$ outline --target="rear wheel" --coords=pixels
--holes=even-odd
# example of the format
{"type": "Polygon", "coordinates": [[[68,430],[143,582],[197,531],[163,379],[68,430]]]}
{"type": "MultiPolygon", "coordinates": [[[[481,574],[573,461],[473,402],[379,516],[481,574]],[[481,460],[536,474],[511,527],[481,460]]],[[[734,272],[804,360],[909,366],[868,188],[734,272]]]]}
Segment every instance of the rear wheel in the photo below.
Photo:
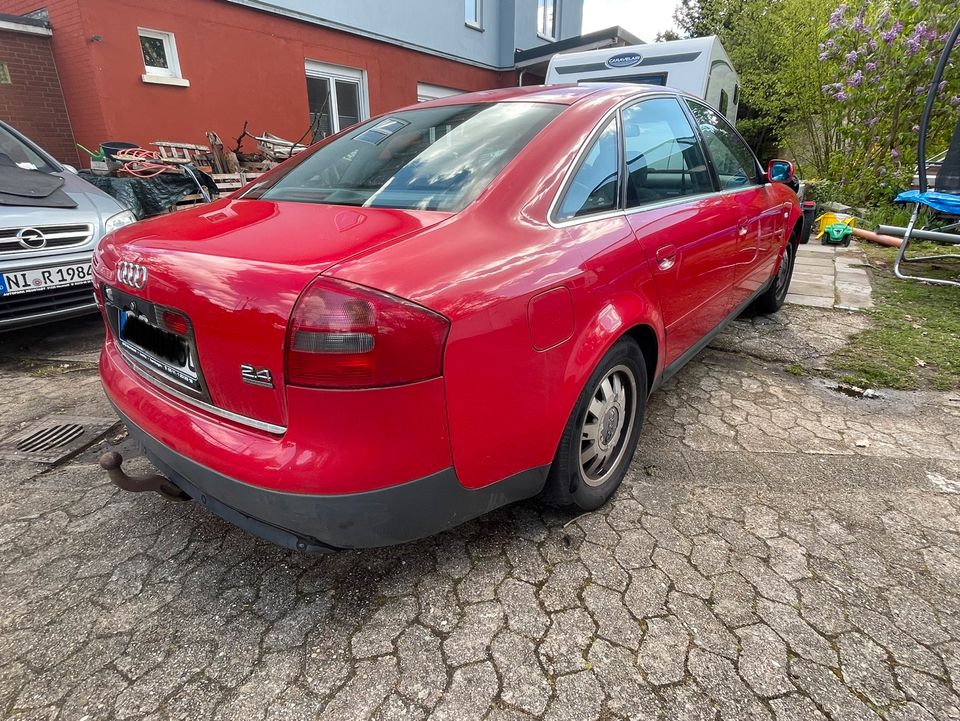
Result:
{"type": "Polygon", "coordinates": [[[767,290],[757,298],[753,305],[754,309],[761,313],[773,313],[779,310],[784,302],[792,276],[794,265],[796,248],[792,241],[788,241],[781,254],[777,273],[767,290]]]}
{"type": "Polygon", "coordinates": [[[592,510],[604,504],[619,486],[631,461],[638,442],[647,393],[646,365],[641,350],[633,339],[623,338],[605,355],[588,381],[567,422],[547,481],[546,494],[557,505],[573,505],[582,510],[592,510]]]}

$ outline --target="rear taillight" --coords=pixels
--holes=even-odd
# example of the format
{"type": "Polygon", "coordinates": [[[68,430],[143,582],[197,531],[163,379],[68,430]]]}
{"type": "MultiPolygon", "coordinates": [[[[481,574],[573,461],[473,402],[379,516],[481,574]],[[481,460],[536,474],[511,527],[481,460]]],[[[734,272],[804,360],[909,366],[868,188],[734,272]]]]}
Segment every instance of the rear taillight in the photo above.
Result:
{"type": "Polygon", "coordinates": [[[315,280],[302,294],[292,313],[287,339],[287,384],[315,387],[352,388],[398,385],[441,376],[443,351],[449,324],[444,317],[406,300],[350,283],[321,277],[315,280]]]}

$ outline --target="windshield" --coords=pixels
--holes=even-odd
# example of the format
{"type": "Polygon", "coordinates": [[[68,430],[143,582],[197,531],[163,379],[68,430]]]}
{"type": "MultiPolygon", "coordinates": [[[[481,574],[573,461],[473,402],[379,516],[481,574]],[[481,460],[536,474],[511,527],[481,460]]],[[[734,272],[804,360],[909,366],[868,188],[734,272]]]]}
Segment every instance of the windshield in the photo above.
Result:
{"type": "Polygon", "coordinates": [[[16,166],[30,170],[38,170],[49,173],[55,172],[56,168],[52,167],[46,160],[29,146],[2,126],[0,126],[0,166],[16,166]]]}
{"type": "Polygon", "coordinates": [[[473,201],[520,150],[555,117],[563,110],[563,106],[538,103],[511,102],[494,104],[475,104],[416,109],[393,114],[362,125],[317,150],[286,172],[265,185],[255,187],[243,197],[357,206],[458,212],[473,201]]]}

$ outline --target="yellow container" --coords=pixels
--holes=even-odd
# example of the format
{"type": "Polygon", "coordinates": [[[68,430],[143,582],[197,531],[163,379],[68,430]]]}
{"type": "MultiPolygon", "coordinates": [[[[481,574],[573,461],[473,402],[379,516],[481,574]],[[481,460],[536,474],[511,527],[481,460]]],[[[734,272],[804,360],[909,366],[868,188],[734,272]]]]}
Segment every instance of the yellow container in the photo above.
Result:
{"type": "Polygon", "coordinates": [[[815,237],[819,239],[823,236],[828,226],[835,224],[843,224],[852,227],[856,227],[856,217],[848,214],[840,213],[827,212],[816,218],[817,228],[817,233],[815,237]]]}

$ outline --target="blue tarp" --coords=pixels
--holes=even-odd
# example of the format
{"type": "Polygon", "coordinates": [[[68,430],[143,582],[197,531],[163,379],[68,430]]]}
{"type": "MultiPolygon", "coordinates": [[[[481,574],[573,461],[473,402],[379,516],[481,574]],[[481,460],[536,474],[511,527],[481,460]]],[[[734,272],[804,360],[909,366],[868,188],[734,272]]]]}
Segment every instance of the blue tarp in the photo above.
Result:
{"type": "Polygon", "coordinates": [[[895,199],[895,202],[902,203],[921,203],[930,207],[942,213],[956,216],[960,216],[960,195],[957,195],[935,191],[927,191],[921,194],[918,190],[911,190],[900,193],[895,199]]]}

